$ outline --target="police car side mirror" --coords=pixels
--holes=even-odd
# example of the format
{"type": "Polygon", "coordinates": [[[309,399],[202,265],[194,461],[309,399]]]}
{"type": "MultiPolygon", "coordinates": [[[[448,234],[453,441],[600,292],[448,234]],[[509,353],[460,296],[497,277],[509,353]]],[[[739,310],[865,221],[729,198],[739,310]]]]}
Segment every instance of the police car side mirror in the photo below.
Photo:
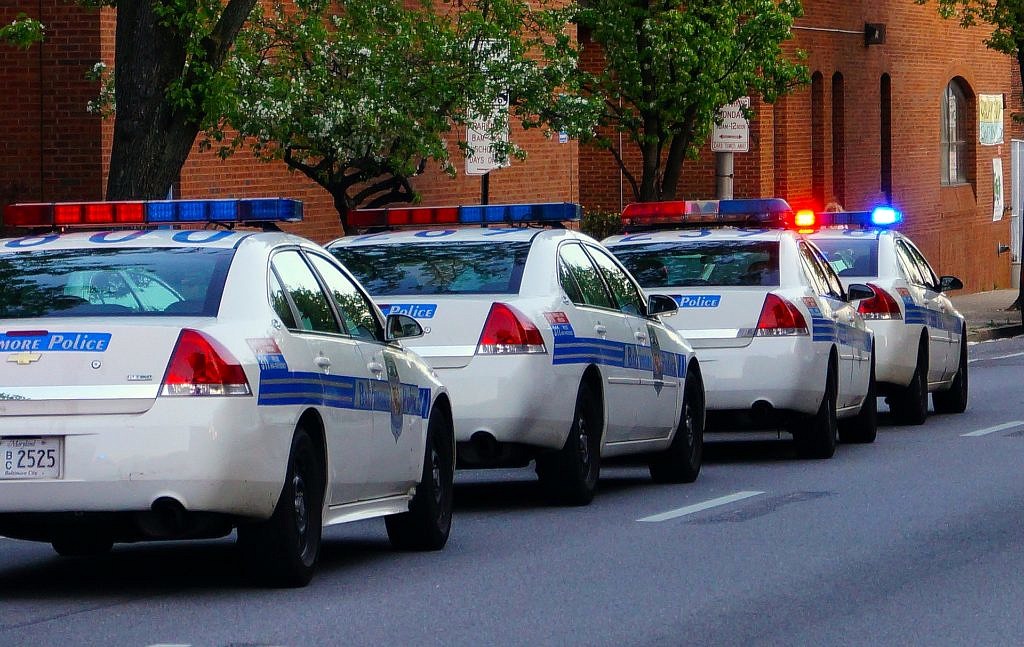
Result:
{"type": "Polygon", "coordinates": [[[853,283],[847,289],[847,300],[851,302],[871,298],[875,296],[874,292],[867,284],[853,283]]]}
{"type": "Polygon", "coordinates": [[[393,341],[401,339],[415,338],[423,336],[424,332],[422,326],[414,319],[408,315],[400,314],[389,314],[386,320],[386,341],[393,341]]]}
{"type": "Polygon", "coordinates": [[[954,276],[941,276],[938,288],[938,292],[943,292],[963,289],[963,284],[961,280],[954,276]]]}
{"type": "Polygon", "coordinates": [[[647,312],[649,316],[660,315],[669,315],[674,314],[678,311],[678,306],[675,300],[668,296],[655,294],[649,296],[648,301],[647,312]]]}

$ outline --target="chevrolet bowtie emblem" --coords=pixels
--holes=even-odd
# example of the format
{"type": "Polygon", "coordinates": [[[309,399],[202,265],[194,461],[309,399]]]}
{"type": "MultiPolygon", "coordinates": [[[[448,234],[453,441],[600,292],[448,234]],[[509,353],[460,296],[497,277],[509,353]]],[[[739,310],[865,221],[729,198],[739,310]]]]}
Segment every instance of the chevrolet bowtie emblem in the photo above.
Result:
{"type": "Polygon", "coordinates": [[[25,366],[37,361],[41,358],[41,353],[23,351],[19,353],[13,354],[8,356],[7,362],[12,362],[17,364],[20,366],[25,366]]]}

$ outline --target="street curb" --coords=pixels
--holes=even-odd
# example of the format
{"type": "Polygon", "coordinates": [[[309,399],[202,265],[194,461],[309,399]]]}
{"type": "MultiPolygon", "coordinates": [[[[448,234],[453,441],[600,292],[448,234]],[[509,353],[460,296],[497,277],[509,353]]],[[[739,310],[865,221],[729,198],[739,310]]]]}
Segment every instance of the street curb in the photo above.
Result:
{"type": "Polygon", "coordinates": [[[1020,324],[1009,325],[977,329],[968,331],[968,341],[975,342],[987,341],[1012,337],[1024,334],[1024,325],[1020,324]]]}

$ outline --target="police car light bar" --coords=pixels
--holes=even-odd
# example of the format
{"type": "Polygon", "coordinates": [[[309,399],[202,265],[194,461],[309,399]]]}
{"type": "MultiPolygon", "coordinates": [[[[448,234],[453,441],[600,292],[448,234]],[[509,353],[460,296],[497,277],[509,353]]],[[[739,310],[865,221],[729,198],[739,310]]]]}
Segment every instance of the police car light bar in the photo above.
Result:
{"type": "Polygon", "coordinates": [[[236,222],[297,222],[303,219],[303,204],[297,200],[281,198],[252,198],[244,199],[127,201],[119,202],[46,203],[21,203],[6,206],[3,213],[3,224],[12,227],[46,227],[132,225],[152,225],[211,222],[227,223],[236,222]]]}
{"type": "Polygon", "coordinates": [[[778,226],[792,210],[789,204],[782,198],[761,198],[754,199],[703,200],[632,203],[626,206],[620,216],[625,227],[637,226],[647,227],[663,225],[686,226],[713,225],[743,225],[778,226]]]}
{"type": "Polygon", "coordinates": [[[514,204],[431,207],[393,207],[373,209],[357,209],[349,212],[349,224],[355,228],[392,227],[424,225],[515,224],[534,224],[573,221],[580,219],[580,206],[574,203],[540,203],[536,204],[514,204]]]}
{"type": "Polygon", "coordinates": [[[816,223],[812,226],[820,227],[841,226],[860,228],[885,228],[897,226],[902,222],[903,217],[901,212],[891,207],[878,207],[871,211],[828,212],[815,214],[816,223]]]}

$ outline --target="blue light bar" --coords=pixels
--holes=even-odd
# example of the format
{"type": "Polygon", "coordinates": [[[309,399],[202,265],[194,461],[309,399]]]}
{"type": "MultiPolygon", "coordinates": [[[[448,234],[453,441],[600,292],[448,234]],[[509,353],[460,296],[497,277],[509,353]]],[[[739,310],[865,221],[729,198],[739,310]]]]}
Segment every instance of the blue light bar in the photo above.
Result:
{"type": "Polygon", "coordinates": [[[884,228],[895,227],[901,223],[903,217],[901,212],[891,207],[878,207],[872,211],[825,212],[816,214],[817,227],[844,226],[858,228],[884,228]]]}
{"type": "Polygon", "coordinates": [[[458,220],[460,224],[540,223],[547,222],[559,222],[579,220],[580,216],[580,206],[573,203],[541,203],[539,204],[515,204],[460,206],[458,212],[458,220]]]}

